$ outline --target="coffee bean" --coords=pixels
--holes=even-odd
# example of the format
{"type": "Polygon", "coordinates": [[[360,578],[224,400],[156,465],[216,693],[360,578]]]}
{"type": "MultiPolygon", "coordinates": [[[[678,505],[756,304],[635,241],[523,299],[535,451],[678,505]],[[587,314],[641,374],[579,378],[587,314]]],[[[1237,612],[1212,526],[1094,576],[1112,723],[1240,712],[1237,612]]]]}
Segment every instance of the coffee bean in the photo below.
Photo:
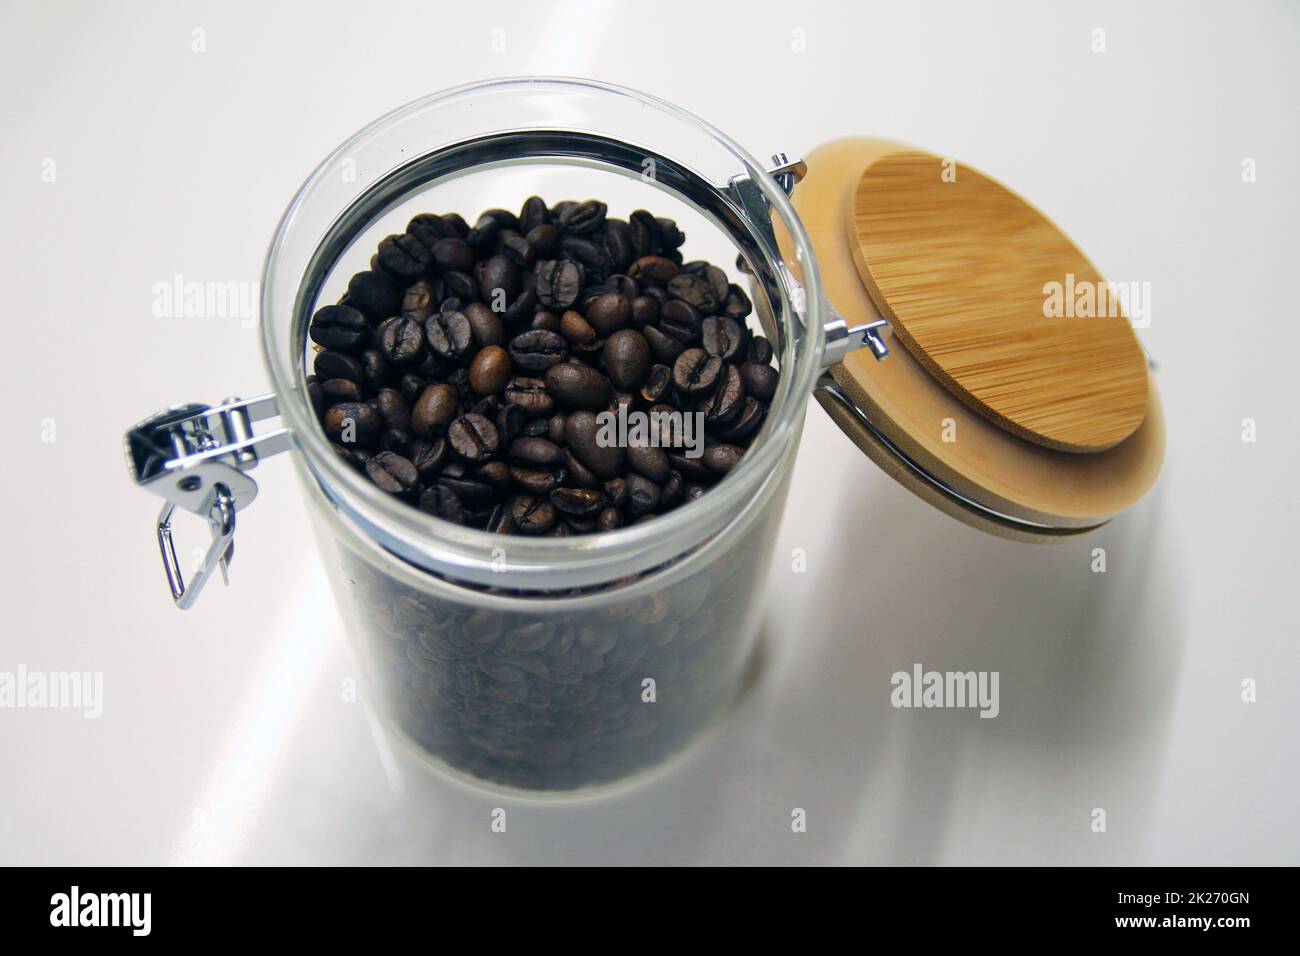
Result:
{"type": "Polygon", "coordinates": [[[312,340],[326,349],[337,350],[349,350],[357,348],[365,341],[370,330],[369,324],[365,316],[359,310],[348,305],[327,305],[318,310],[314,315],[309,326],[309,335],[312,340]]]}
{"type": "Polygon", "coordinates": [[[372,270],[355,274],[349,281],[346,298],[347,305],[356,308],[374,323],[399,312],[404,295],[400,286],[387,276],[372,270]]]}
{"type": "Polygon", "coordinates": [[[647,403],[652,404],[658,403],[670,395],[673,385],[672,370],[669,366],[661,364],[655,364],[647,374],[646,380],[641,390],[641,396],[647,403]]]}
{"type": "Polygon", "coordinates": [[[460,310],[470,324],[473,342],[481,348],[502,344],[504,340],[503,324],[501,318],[484,304],[477,302],[466,304],[460,310]]]}
{"type": "Polygon", "coordinates": [[[422,491],[418,503],[420,510],[440,518],[460,524],[464,522],[465,516],[463,505],[455,492],[441,484],[436,484],[422,491]]]}
{"type": "Polygon", "coordinates": [[[554,411],[554,401],[547,389],[545,382],[541,379],[525,377],[516,377],[507,384],[504,396],[506,401],[523,407],[531,416],[548,416],[554,411]]]}
{"type": "Polygon", "coordinates": [[[519,230],[525,233],[539,226],[549,222],[550,213],[544,200],[538,196],[533,196],[524,201],[519,218],[519,230]]]}
{"type": "Polygon", "coordinates": [[[558,479],[552,471],[524,466],[511,466],[510,473],[513,481],[526,491],[535,496],[544,496],[558,486],[558,479]]]}
{"type": "Polygon", "coordinates": [[[597,331],[577,312],[571,310],[565,312],[560,320],[559,333],[572,345],[588,345],[595,342],[598,337],[597,331]]]}
{"type": "MultiPolygon", "coordinates": [[[[464,302],[475,300],[479,292],[477,280],[467,273],[458,271],[446,271],[442,275],[446,291],[451,295],[464,302]]],[[[444,314],[451,310],[443,309],[444,314]]]]}
{"type": "Polygon", "coordinates": [[[428,271],[433,260],[429,248],[415,236],[408,234],[389,235],[379,243],[378,252],[380,265],[389,273],[400,278],[413,279],[428,271]]]}
{"type": "Polygon", "coordinates": [[[722,443],[706,446],[701,460],[706,468],[713,472],[724,475],[738,465],[744,453],[744,449],[735,445],[722,443]]]}
{"type": "Polygon", "coordinates": [[[417,438],[412,442],[410,450],[410,459],[421,479],[428,481],[433,478],[446,462],[447,458],[447,445],[445,440],[441,435],[429,440],[417,438]]]}
{"type": "Polygon", "coordinates": [[[412,418],[410,405],[399,391],[389,388],[383,388],[376,394],[375,407],[388,427],[404,431],[410,431],[412,427],[412,418]]]}
{"type": "Polygon", "coordinates": [[[567,208],[559,217],[560,226],[575,234],[586,234],[594,232],[604,223],[607,211],[606,203],[590,200],[567,208]]]}
{"type": "Polygon", "coordinates": [[[597,518],[596,527],[598,531],[609,531],[614,530],[622,525],[622,513],[618,508],[610,506],[601,510],[597,518]]]}
{"type": "Polygon", "coordinates": [[[346,379],[359,385],[365,383],[365,372],[362,362],[353,356],[340,352],[322,351],[315,354],[314,371],[320,380],[337,379],[346,379]]]}
{"type": "Polygon", "coordinates": [[[761,336],[757,336],[751,339],[748,352],[748,361],[756,365],[769,365],[773,358],[773,349],[769,340],[761,336]]]}
{"type": "Polygon", "coordinates": [[[365,465],[367,474],[375,484],[383,490],[396,495],[408,494],[418,485],[419,475],[414,464],[400,455],[385,450],[370,458],[365,465]]]}
{"type": "Polygon", "coordinates": [[[721,309],[722,314],[739,322],[744,320],[752,311],[752,304],[746,293],[737,285],[731,284],[723,301],[721,309]]]}
{"type": "Polygon", "coordinates": [[[435,243],[432,250],[433,261],[438,269],[442,272],[452,272],[469,273],[475,265],[475,254],[473,249],[467,242],[460,238],[444,238],[435,243]]]}
{"type": "Polygon", "coordinates": [[[610,380],[597,370],[586,365],[574,362],[565,362],[550,368],[545,375],[546,390],[566,407],[575,408],[599,409],[605,406],[611,394],[610,380]]]}
{"type": "Polygon", "coordinates": [[[509,342],[509,354],[518,368],[528,371],[542,372],[564,361],[567,353],[565,341],[561,336],[554,332],[542,330],[533,330],[519,334],[509,342]]]}
{"type": "Polygon", "coordinates": [[[361,354],[361,362],[364,374],[363,382],[370,390],[377,390],[389,382],[393,375],[392,368],[379,350],[375,349],[366,349],[361,354]]]}
{"type": "Polygon", "coordinates": [[[479,291],[483,299],[494,306],[499,302],[502,309],[522,291],[521,277],[518,265],[505,255],[494,255],[482,263],[478,270],[479,291]]]}
{"type": "Polygon", "coordinates": [[[764,401],[770,400],[774,395],[779,378],[777,371],[769,365],[763,365],[747,362],[740,367],[740,371],[746,392],[754,398],[764,401]]]}
{"type": "Polygon", "coordinates": [[[717,432],[717,436],[721,441],[733,444],[747,440],[755,432],[765,416],[765,406],[757,400],[751,397],[746,397],[742,409],[733,422],[726,428],[717,432]]]}
{"type": "Polygon", "coordinates": [[[540,301],[547,308],[563,310],[569,308],[577,299],[584,282],[582,271],[578,264],[569,260],[551,260],[540,263],[537,274],[537,294],[540,301]]]}
{"type": "Polygon", "coordinates": [[[607,338],[603,351],[604,364],[611,381],[618,387],[624,389],[638,389],[644,381],[651,367],[651,350],[644,336],[635,330],[624,329],[615,332],[607,338]]]}
{"type": "Polygon", "coordinates": [[[658,286],[665,286],[679,274],[679,267],[671,261],[658,255],[650,255],[637,259],[628,267],[627,274],[639,282],[652,284],[658,286]]]}
{"type": "Polygon", "coordinates": [[[714,314],[720,303],[717,293],[705,278],[688,273],[680,273],[668,282],[666,288],[670,295],[691,305],[705,315],[714,314]]]}
{"type": "Polygon", "coordinates": [[[661,331],[688,345],[694,343],[700,338],[702,327],[702,318],[700,312],[693,306],[681,300],[671,300],[662,306],[658,326],[661,331]]]}
{"type": "Polygon", "coordinates": [[[494,424],[482,415],[472,412],[460,416],[452,421],[447,427],[447,439],[453,453],[468,463],[478,463],[486,461],[497,452],[499,445],[499,437],[494,424]]]}
{"type": "Polygon", "coordinates": [[[552,528],[556,519],[555,507],[546,499],[525,494],[521,494],[515,499],[511,511],[514,526],[523,533],[533,535],[544,534],[552,528]]]}
{"type": "Polygon", "coordinates": [[[422,358],[424,351],[424,332],[419,322],[411,318],[396,317],[385,324],[380,341],[380,352],[387,361],[395,365],[407,365],[418,362],[422,358]]]}
{"type": "Polygon", "coordinates": [[[457,390],[451,385],[444,383],[429,385],[420,395],[414,406],[412,414],[412,428],[417,435],[426,438],[432,438],[435,431],[447,426],[456,416],[459,410],[460,402],[457,390]]]}
{"type": "Polygon", "coordinates": [[[438,298],[438,291],[430,281],[423,279],[406,288],[401,308],[401,315],[421,323],[437,310],[438,298]]]}
{"type": "Polygon", "coordinates": [[[565,452],[560,446],[543,437],[525,437],[514,440],[509,449],[509,458],[525,466],[542,467],[554,467],[565,463],[565,452]]]}
{"type": "Polygon", "coordinates": [[[473,345],[473,331],[468,319],[462,312],[454,312],[449,315],[438,313],[429,317],[424,326],[424,337],[433,353],[445,359],[455,360],[465,355],[473,345]]]}
{"type": "Polygon", "coordinates": [[[700,348],[693,348],[682,353],[677,359],[673,368],[673,380],[677,388],[687,395],[698,395],[709,391],[716,385],[723,366],[722,360],[714,355],[710,355],[700,348]]]}
{"type": "Polygon", "coordinates": [[[379,413],[367,403],[345,402],[329,406],[324,417],[324,426],[327,433],[332,436],[339,436],[340,443],[345,445],[368,444],[376,438],[383,427],[383,421],[379,413]]]}
{"type": "Polygon", "coordinates": [[[631,314],[628,325],[635,329],[641,329],[658,321],[660,312],[660,306],[657,300],[651,296],[639,295],[631,300],[631,314]]]}
{"type": "Polygon", "coordinates": [[[642,444],[630,444],[627,449],[628,464],[638,473],[656,484],[663,484],[669,479],[671,468],[667,454],[663,448],[642,444]]]}
{"type": "Polygon", "coordinates": [[[524,408],[517,404],[511,403],[505,405],[497,412],[496,423],[500,439],[503,444],[507,445],[522,434],[528,422],[528,415],[524,408]]]}
{"type": "MultiPolygon", "coordinates": [[[[593,480],[604,480],[618,476],[626,463],[626,450],[615,443],[605,441],[595,413],[583,410],[575,412],[568,417],[565,424],[565,440],[575,459],[590,472],[593,480]]],[[[581,481],[580,484],[591,484],[591,481],[581,481]]]]}
{"type": "Polygon", "coordinates": [[[559,317],[554,312],[543,310],[535,313],[531,321],[530,326],[531,330],[536,330],[554,332],[560,332],[562,328],[562,323],[559,317]]]}
{"type": "Polygon", "coordinates": [[[701,341],[704,348],[709,354],[718,356],[726,362],[737,361],[745,345],[744,335],[741,327],[734,319],[711,317],[703,320],[702,324],[701,341]]]}
{"type": "Polygon", "coordinates": [[[560,252],[561,235],[560,230],[554,225],[543,223],[534,227],[527,232],[525,237],[534,253],[535,259],[551,258],[560,252]]]}
{"type": "Polygon", "coordinates": [[[740,371],[733,365],[726,365],[718,383],[713,392],[702,401],[699,410],[705,414],[706,425],[715,429],[727,427],[740,413],[744,407],[746,396],[740,371]]]}
{"type": "Polygon", "coordinates": [[[511,359],[505,349],[496,345],[485,347],[476,354],[469,368],[469,378],[471,387],[480,395],[495,395],[503,390],[510,378],[511,370],[511,359]]]}
{"type": "Polygon", "coordinates": [[[587,517],[595,515],[601,510],[605,503],[603,494],[592,489],[584,488],[560,487],[552,491],[549,496],[551,503],[561,512],[568,516],[587,517]]]}
{"type": "Polygon", "coordinates": [[[656,510],[660,505],[662,490],[659,485],[637,472],[629,475],[627,479],[628,497],[627,510],[630,515],[637,517],[648,514],[656,510]]]}
{"type": "Polygon", "coordinates": [[[641,330],[650,347],[656,361],[666,364],[672,364],[686,350],[686,345],[678,338],[664,333],[654,326],[648,326],[641,330]]]}

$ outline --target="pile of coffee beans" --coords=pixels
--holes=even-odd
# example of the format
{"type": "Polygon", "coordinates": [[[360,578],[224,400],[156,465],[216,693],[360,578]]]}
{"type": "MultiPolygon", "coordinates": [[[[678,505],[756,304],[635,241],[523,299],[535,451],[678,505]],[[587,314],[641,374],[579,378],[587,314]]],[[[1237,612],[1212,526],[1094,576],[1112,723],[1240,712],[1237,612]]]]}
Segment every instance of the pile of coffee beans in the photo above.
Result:
{"type": "Polygon", "coordinates": [[[307,391],[337,453],[385,491],[445,520],[504,533],[560,536],[606,530],[654,518],[700,496],[738,464],[764,419],[778,380],[770,343],[747,328],[751,300],[719,267],[703,261],[683,262],[684,236],[674,221],[638,209],[626,220],[610,217],[600,201],[547,203],[532,196],[518,213],[489,209],[471,227],[459,214],[415,215],[404,233],[383,239],[367,270],[353,276],[341,301],[315,312],[308,333],[317,349],[307,391]],[[704,424],[702,454],[692,454],[677,432],[619,444],[603,440],[600,413],[666,413],[686,413],[704,424]]]}

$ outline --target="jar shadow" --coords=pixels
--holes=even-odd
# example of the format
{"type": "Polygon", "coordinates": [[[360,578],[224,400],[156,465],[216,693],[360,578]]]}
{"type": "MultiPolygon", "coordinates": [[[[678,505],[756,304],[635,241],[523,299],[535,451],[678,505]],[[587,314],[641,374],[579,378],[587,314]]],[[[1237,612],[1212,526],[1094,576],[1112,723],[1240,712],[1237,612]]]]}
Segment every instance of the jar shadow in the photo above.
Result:
{"type": "MultiPolygon", "coordinates": [[[[1079,540],[1041,547],[1007,541],[965,527],[876,475],[862,478],[844,502],[840,529],[820,559],[825,565],[802,616],[808,628],[792,637],[817,663],[796,667],[765,707],[772,741],[798,759],[822,804],[821,813],[858,823],[855,831],[835,826],[812,840],[815,858],[901,864],[959,862],[947,848],[955,818],[999,859],[1033,861],[1064,850],[1074,862],[1110,860],[1090,829],[1092,807],[1122,809],[1126,829],[1141,832],[1158,778],[1183,651],[1184,616],[1178,594],[1179,567],[1153,560],[1152,542],[1161,510],[1157,491],[1143,506],[1079,540]],[[925,671],[998,672],[997,716],[985,720],[972,710],[895,708],[892,674],[925,671]],[[860,529],[869,527],[875,547],[866,552],[860,529]],[[1014,807],[1028,800],[1036,813],[1023,818],[1014,807]]],[[[959,842],[969,848],[973,835],[964,828],[959,842]]]]}

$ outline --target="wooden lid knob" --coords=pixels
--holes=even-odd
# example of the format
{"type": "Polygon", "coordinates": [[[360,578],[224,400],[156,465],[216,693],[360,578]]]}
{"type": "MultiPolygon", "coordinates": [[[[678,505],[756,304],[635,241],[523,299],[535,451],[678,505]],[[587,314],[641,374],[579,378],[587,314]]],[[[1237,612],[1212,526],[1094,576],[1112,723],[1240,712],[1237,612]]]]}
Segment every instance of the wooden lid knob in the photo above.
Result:
{"type": "Polygon", "coordinates": [[[903,149],[885,153],[869,163],[853,191],[849,241],[856,266],[878,310],[890,320],[897,338],[940,384],[969,407],[1019,437],[1057,450],[1090,453],[1112,448],[1134,433],[1147,415],[1149,388],[1144,352],[1113,291],[1079,249],[1043,214],[996,180],[927,152],[903,149]]]}

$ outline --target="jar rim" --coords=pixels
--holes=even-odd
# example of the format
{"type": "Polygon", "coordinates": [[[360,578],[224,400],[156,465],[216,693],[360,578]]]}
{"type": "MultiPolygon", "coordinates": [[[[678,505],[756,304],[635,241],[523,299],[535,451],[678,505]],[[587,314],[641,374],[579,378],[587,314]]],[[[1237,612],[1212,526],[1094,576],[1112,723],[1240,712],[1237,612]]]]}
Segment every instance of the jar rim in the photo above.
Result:
{"type": "MultiPolygon", "coordinates": [[[[481,584],[543,589],[587,586],[663,565],[665,556],[679,557],[725,527],[740,509],[736,506],[777,466],[787,445],[798,438],[802,415],[819,371],[825,341],[821,282],[810,239],[785,193],[762,165],[721,131],[687,111],[649,94],[589,79],[565,77],[515,77],[465,84],[412,101],[369,123],[330,153],[299,188],[276,228],[263,271],[261,336],[264,359],[280,402],[281,414],[321,491],[401,557],[424,568],[481,584]],[[302,213],[343,162],[369,142],[422,113],[501,93],[596,96],[629,101],[708,137],[738,162],[737,174],[748,176],[789,238],[801,272],[796,281],[770,234],[752,236],[773,269],[781,303],[773,303],[774,319],[784,327],[782,370],[761,435],[735,469],[707,494],[652,521],[603,532],[563,538],[505,536],[440,520],[384,493],[337,456],[313,415],[305,393],[305,365],[294,349],[296,316],[290,316],[288,342],[272,316],[286,308],[299,309],[304,275],[285,275],[285,250],[301,228],[302,213]],[[287,277],[295,291],[291,306],[276,298],[287,277]]],[[[413,158],[409,152],[373,180],[379,183],[413,158]]],[[[453,135],[425,155],[454,144],[461,138],[453,135]]],[[[309,237],[318,250],[324,236],[309,237]]]]}

